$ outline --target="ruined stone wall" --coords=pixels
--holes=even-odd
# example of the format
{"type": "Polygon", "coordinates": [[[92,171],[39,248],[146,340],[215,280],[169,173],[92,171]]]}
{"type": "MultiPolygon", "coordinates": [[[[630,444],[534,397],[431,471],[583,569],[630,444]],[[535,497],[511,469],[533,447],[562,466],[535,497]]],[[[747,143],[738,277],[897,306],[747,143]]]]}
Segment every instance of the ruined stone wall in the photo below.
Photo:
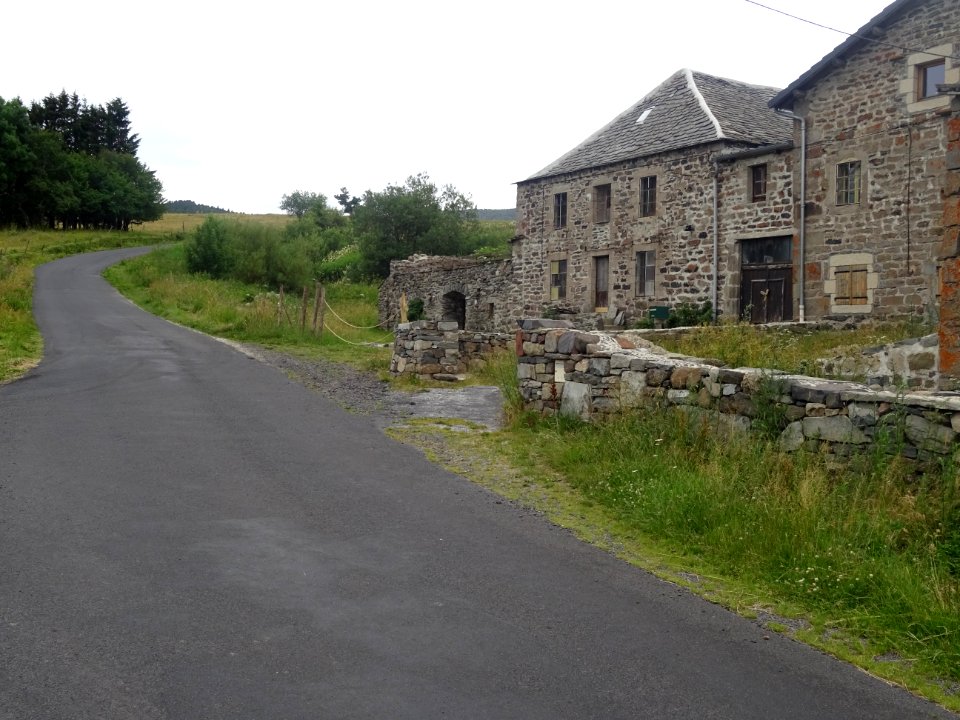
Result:
{"type": "Polygon", "coordinates": [[[435,321],[453,320],[443,298],[450,293],[462,294],[465,304],[465,329],[486,332],[501,330],[512,330],[521,314],[516,304],[511,261],[493,261],[474,258],[417,255],[407,259],[392,262],[390,275],[381,286],[379,294],[379,320],[387,326],[399,322],[399,305],[401,293],[405,293],[408,303],[416,298],[424,300],[424,319],[435,321]]]}
{"type": "Polygon", "coordinates": [[[623,163],[605,168],[521,183],[518,188],[518,234],[522,239],[515,244],[514,265],[522,311],[528,315],[557,314],[587,328],[610,323],[618,311],[625,310],[628,320],[642,318],[650,306],[673,306],[683,302],[702,303],[712,298],[714,225],[714,175],[718,172],[718,308],[720,315],[739,316],[740,242],[745,239],[794,235],[793,156],[789,153],[775,153],[714,164],[720,151],[738,149],[718,144],[623,163]],[[595,257],[608,255],[610,266],[608,313],[594,312],[595,257]],[[638,251],[656,251],[656,269],[653,293],[642,295],[636,281],[638,251]],[[568,263],[567,297],[559,300],[550,300],[549,262],[563,259],[568,263]],[[640,216],[640,180],[647,176],[657,176],[657,213],[649,218],[640,216]],[[594,222],[593,194],[597,185],[609,183],[612,188],[612,209],[609,223],[594,222]],[[768,194],[763,201],[751,201],[750,166],[768,164],[768,194]],[[554,195],[566,192],[568,203],[566,227],[554,227],[554,195]]]}
{"type": "Polygon", "coordinates": [[[455,322],[419,321],[399,324],[396,331],[393,355],[390,366],[390,372],[397,375],[409,374],[425,379],[455,381],[475,363],[486,360],[490,355],[513,345],[514,335],[507,334],[461,331],[455,322]]]}
{"type": "MultiPolygon", "coordinates": [[[[957,55],[960,26],[960,5],[954,0],[933,0],[917,5],[886,26],[881,43],[865,43],[814,84],[796,104],[795,111],[807,118],[807,315],[812,318],[862,316],[892,318],[936,315],[937,266],[936,255],[940,240],[945,138],[942,115],[949,100],[943,96],[917,102],[918,66],[936,58],[903,51],[887,45],[957,55]],[[844,266],[867,266],[869,302],[858,306],[842,303],[836,296],[835,271],[844,266]],[[837,204],[837,164],[859,160],[861,169],[860,203],[837,204]]],[[[960,81],[960,65],[947,59],[947,82],[960,81]]]]}
{"type": "Polygon", "coordinates": [[[637,407],[660,408],[673,407],[699,417],[723,430],[750,432],[754,420],[763,409],[765,416],[782,418],[781,447],[789,452],[803,447],[844,457],[884,438],[900,442],[898,449],[904,456],[931,462],[960,451],[960,395],[953,393],[899,393],[873,390],[857,383],[825,380],[748,368],[723,368],[655,349],[638,347],[634,337],[582,332],[547,321],[525,320],[517,334],[518,380],[526,407],[546,415],[569,414],[588,420],[597,415],[617,413],[637,407]]]}

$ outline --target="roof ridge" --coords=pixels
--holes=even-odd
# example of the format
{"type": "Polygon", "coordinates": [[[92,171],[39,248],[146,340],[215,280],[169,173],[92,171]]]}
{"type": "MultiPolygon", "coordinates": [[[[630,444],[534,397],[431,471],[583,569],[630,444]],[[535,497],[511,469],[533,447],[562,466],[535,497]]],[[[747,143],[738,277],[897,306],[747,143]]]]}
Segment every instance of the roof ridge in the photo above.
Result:
{"type": "Polygon", "coordinates": [[[715,128],[717,139],[724,139],[725,137],[723,130],[717,118],[712,111],[699,89],[693,76],[693,71],[689,69],[684,69],[687,87],[693,95],[704,112],[715,128]]]}

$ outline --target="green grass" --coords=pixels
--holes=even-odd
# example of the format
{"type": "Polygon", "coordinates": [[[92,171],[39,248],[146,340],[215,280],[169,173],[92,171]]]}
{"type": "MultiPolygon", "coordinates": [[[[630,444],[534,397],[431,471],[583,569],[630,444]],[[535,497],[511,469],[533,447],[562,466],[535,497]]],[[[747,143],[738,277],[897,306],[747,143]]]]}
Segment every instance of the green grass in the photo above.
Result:
{"type": "Polygon", "coordinates": [[[378,326],[377,287],[371,284],[333,283],[325,285],[327,303],[330,307],[324,314],[324,333],[317,335],[312,332],[314,292],[309,293],[305,332],[301,328],[301,293],[286,294],[282,305],[278,293],[269,289],[230,280],[214,280],[187,272],[182,244],[157,249],[147,255],[129,260],[107,269],[105,276],[117,289],[142,307],[158,315],[209,334],[241,342],[255,343],[308,358],[319,357],[350,363],[365,369],[380,369],[388,364],[392,349],[375,345],[392,344],[393,334],[378,326]]]}
{"type": "Polygon", "coordinates": [[[697,328],[675,334],[653,335],[650,339],[670,351],[695,357],[718,359],[732,367],[774,368],[792,373],[817,374],[817,359],[858,352],[861,348],[892,343],[903,339],[925,335],[934,331],[920,322],[909,323],[864,325],[853,329],[831,330],[808,328],[801,326],[779,327],[765,327],[739,322],[697,328]]]}
{"type": "Polygon", "coordinates": [[[782,454],[771,443],[720,436],[681,413],[641,412],[589,425],[561,418],[541,419],[519,413],[512,427],[492,442],[530,468],[542,468],[569,487],[568,503],[602,517],[611,549],[642,548],[625,555],[653,571],[668,568],[673,579],[690,572],[713,581],[695,589],[738,610],[770,607],[786,617],[803,617],[811,624],[796,636],[956,709],[960,709],[960,497],[955,465],[917,477],[912,466],[880,452],[854,459],[847,470],[831,467],[818,454],[782,454]]]}

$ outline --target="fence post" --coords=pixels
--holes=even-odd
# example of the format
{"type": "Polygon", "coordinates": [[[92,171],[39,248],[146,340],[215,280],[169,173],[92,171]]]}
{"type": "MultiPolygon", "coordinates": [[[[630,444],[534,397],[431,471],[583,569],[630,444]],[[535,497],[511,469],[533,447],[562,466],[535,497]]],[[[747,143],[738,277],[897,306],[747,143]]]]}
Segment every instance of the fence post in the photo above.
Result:
{"type": "Polygon", "coordinates": [[[325,308],[326,304],[325,295],[325,287],[321,284],[319,287],[319,322],[318,337],[322,338],[324,324],[325,308]]]}
{"type": "Polygon", "coordinates": [[[313,308],[312,330],[313,334],[317,334],[318,319],[320,306],[320,302],[321,286],[319,282],[315,282],[314,310],[313,308]]]}
{"type": "Polygon", "coordinates": [[[277,325],[278,327],[282,325],[282,317],[284,310],[284,288],[282,283],[279,288],[278,302],[277,309],[277,325]]]}
{"type": "Polygon", "coordinates": [[[305,331],[307,310],[308,289],[304,285],[302,293],[300,321],[300,326],[301,334],[305,331]]]}

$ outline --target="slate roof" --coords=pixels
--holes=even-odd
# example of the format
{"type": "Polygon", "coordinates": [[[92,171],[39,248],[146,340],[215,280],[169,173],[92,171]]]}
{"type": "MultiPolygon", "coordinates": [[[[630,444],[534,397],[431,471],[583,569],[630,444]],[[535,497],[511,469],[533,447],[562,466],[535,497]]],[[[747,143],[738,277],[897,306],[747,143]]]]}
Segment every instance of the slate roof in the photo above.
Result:
{"type": "Polygon", "coordinates": [[[768,103],[778,92],[777,88],[752,85],[689,70],[679,70],[649,94],[572,150],[531,176],[527,180],[538,179],[724,140],[750,146],[781,144],[792,140],[792,122],[769,108],[768,103]]]}
{"type": "Polygon", "coordinates": [[[831,71],[835,66],[835,62],[870,39],[875,28],[881,29],[902,12],[916,5],[921,4],[924,0],[896,0],[833,50],[796,80],[770,100],[770,108],[792,108],[796,93],[806,89],[823,75],[831,71]]]}

